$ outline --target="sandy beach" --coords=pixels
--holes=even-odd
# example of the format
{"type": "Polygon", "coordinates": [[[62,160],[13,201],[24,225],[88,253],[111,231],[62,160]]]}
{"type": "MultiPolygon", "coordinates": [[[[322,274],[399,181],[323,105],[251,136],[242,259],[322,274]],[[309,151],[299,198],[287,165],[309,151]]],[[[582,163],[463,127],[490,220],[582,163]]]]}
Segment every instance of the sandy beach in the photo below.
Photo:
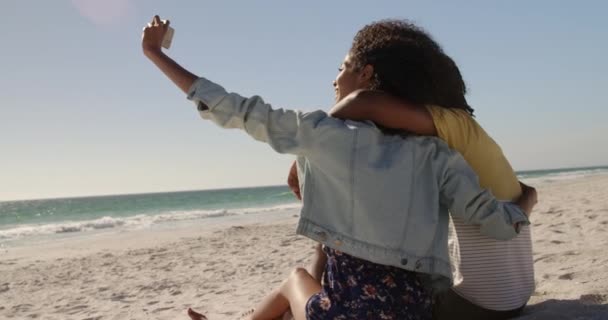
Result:
{"type": "MultiPolygon", "coordinates": [[[[274,219],[260,219],[252,218],[205,227],[193,226],[176,229],[102,233],[94,236],[66,239],[49,243],[0,249],[0,319],[187,319],[185,310],[190,307],[207,314],[210,319],[238,319],[241,313],[252,307],[266,293],[278,284],[294,267],[306,265],[312,252],[313,241],[294,235],[298,211],[294,209],[274,219]]],[[[532,215],[534,246],[536,289],[522,319],[608,319],[608,256],[604,253],[608,244],[608,174],[565,180],[537,186],[540,201],[532,215]]]]}

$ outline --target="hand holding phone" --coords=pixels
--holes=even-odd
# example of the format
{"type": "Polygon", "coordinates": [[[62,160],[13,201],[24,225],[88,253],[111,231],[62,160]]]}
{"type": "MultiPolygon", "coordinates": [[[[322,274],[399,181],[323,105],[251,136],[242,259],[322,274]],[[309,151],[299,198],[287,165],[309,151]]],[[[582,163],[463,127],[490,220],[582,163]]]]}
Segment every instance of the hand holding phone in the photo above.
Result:
{"type": "Polygon", "coordinates": [[[143,30],[142,39],[142,48],[146,54],[151,53],[156,53],[161,51],[161,46],[167,49],[170,47],[172,38],[174,33],[174,29],[169,26],[170,22],[169,20],[161,20],[157,14],[152,20],[143,30]]]}

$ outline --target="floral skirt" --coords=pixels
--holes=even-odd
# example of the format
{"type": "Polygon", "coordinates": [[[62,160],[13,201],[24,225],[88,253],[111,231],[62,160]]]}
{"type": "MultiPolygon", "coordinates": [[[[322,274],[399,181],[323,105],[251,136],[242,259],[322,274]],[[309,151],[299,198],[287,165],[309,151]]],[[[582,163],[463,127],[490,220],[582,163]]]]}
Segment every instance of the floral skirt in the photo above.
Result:
{"type": "Polygon", "coordinates": [[[423,287],[417,273],[390,266],[377,264],[348,255],[339,251],[324,247],[323,249],[328,258],[323,278],[322,291],[312,296],[308,301],[306,307],[307,320],[377,319],[396,319],[400,320],[415,319],[431,319],[431,308],[432,300],[430,292],[423,287]]]}

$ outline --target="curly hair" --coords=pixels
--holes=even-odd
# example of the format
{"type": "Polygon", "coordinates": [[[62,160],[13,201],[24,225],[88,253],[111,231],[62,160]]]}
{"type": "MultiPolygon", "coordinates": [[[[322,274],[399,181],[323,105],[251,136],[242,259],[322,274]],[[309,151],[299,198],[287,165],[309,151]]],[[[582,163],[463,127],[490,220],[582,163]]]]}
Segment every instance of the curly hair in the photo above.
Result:
{"type": "Polygon", "coordinates": [[[374,76],[370,90],[380,90],[404,99],[411,103],[423,105],[436,105],[441,107],[462,109],[473,115],[474,110],[468,104],[465,97],[466,87],[460,71],[454,61],[445,53],[437,42],[424,30],[405,20],[382,20],[365,26],[355,35],[350,51],[350,57],[355,69],[359,70],[368,64],[374,67],[374,76]]]}

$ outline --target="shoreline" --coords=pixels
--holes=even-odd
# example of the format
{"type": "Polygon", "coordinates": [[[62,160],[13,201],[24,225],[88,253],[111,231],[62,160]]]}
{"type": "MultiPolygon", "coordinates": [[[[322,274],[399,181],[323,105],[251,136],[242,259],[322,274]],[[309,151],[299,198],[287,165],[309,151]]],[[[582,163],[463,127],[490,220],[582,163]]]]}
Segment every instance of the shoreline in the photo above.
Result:
{"type": "Polygon", "coordinates": [[[296,223],[299,212],[299,207],[275,212],[264,212],[246,215],[214,217],[196,221],[181,221],[173,225],[158,226],[136,230],[120,229],[100,230],[96,232],[69,234],[61,238],[39,239],[24,242],[14,246],[0,247],[3,259],[30,259],[34,257],[39,260],[43,258],[61,258],[65,255],[77,254],[82,255],[88,255],[103,251],[138,249],[145,247],[151,243],[158,245],[164,245],[179,241],[184,238],[207,236],[219,230],[224,230],[234,226],[271,225],[290,223],[296,223]]]}

